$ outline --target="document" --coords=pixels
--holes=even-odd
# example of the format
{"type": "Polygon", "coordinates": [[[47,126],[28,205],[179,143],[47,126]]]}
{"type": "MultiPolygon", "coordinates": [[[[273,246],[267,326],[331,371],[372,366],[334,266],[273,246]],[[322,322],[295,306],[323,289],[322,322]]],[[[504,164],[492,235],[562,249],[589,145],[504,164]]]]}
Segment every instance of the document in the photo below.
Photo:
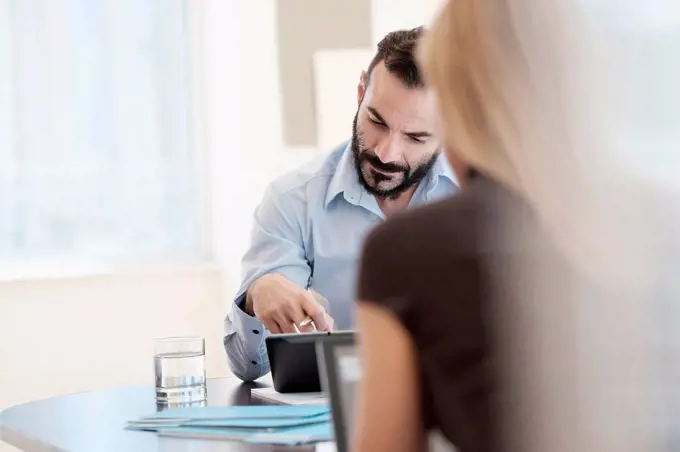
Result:
{"type": "Polygon", "coordinates": [[[269,387],[263,388],[255,388],[251,390],[251,396],[277,404],[288,405],[328,405],[328,399],[325,393],[280,393],[269,387]]]}
{"type": "Polygon", "coordinates": [[[316,452],[337,452],[336,442],[320,442],[316,444],[315,451],[316,452]]]}
{"type": "Polygon", "coordinates": [[[303,426],[272,430],[248,431],[233,429],[197,427],[188,427],[163,429],[158,431],[158,436],[165,436],[191,438],[206,439],[215,439],[238,440],[249,443],[266,444],[293,445],[304,444],[318,442],[327,442],[333,440],[333,430],[331,422],[327,422],[308,426],[303,426]]]}

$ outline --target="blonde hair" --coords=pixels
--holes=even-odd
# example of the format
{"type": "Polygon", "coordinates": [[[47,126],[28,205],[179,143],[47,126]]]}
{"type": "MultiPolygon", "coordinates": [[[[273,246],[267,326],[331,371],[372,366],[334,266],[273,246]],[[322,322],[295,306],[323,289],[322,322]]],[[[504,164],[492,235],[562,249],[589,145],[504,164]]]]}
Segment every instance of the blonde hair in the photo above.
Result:
{"type": "MultiPolygon", "coordinates": [[[[515,450],[561,451],[568,450],[660,450],[674,438],[672,426],[646,420],[645,413],[673,410],[660,388],[672,390],[678,367],[669,367],[663,358],[677,354],[679,337],[657,333],[656,319],[678,312],[670,307],[680,292],[676,273],[677,261],[677,185],[641,171],[645,159],[628,163],[629,146],[655,150],[664,145],[669,156],[677,156],[676,79],[659,77],[664,67],[669,74],[678,66],[677,25],[668,2],[597,2],[592,6],[569,0],[449,0],[422,41],[421,58],[425,81],[436,93],[446,147],[460,160],[520,194],[532,208],[552,247],[537,247],[536,254],[558,250],[534,261],[535,255],[510,268],[507,284],[499,294],[516,290],[514,303],[497,303],[499,317],[515,326],[504,329],[503,346],[515,339],[518,345],[508,360],[519,396],[508,418],[510,431],[523,433],[515,450]],[[642,34],[640,21],[654,21],[642,34]],[[656,61],[639,72],[640,61],[656,61]],[[622,371],[617,362],[633,362],[622,371]],[[602,8],[599,18],[593,17],[593,9],[602,8]],[[522,407],[527,406],[527,418],[522,418],[522,407]],[[646,60],[640,60],[640,49],[644,49],[646,60]],[[536,387],[541,396],[532,399],[536,387]],[[634,11],[646,7],[647,14],[634,11]]],[[[545,244],[530,229],[518,231],[517,238],[530,243],[545,244]]]]}
{"type": "MultiPolygon", "coordinates": [[[[445,146],[457,159],[492,178],[522,197],[532,207],[559,249],[580,267],[602,277],[610,261],[626,262],[625,254],[631,251],[619,244],[634,242],[625,236],[640,222],[623,204],[622,193],[630,189],[630,177],[622,172],[616,143],[611,140],[611,131],[620,126],[616,117],[619,99],[627,94],[624,86],[615,86],[621,69],[607,56],[613,53],[577,2],[532,0],[449,0],[439,12],[433,24],[423,37],[418,53],[426,84],[436,93],[445,146]]],[[[616,284],[620,279],[614,271],[605,276],[616,284]]]]}
{"type": "Polygon", "coordinates": [[[447,2],[438,15],[432,27],[424,37],[419,52],[425,78],[437,95],[439,112],[442,119],[443,136],[447,149],[466,164],[488,174],[516,190],[522,191],[517,170],[508,154],[507,140],[515,135],[510,112],[503,98],[500,83],[504,83],[503,77],[509,75],[507,66],[518,54],[509,43],[501,43],[500,35],[504,34],[511,38],[510,34],[491,23],[488,12],[482,9],[490,7],[487,1],[462,0],[447,2]]]}

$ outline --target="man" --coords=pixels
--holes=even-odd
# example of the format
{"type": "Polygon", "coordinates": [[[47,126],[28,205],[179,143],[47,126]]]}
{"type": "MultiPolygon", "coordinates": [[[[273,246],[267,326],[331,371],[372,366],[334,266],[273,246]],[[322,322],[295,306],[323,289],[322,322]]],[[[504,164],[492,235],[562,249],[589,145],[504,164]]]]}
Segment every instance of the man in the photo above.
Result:
{"type": "Polygon", "coordinates": [[[243,258],[243,280],[226,321],[225,347],[232,372],[244,381],[252,381],[270,371],[264,341],[268,333],[285,333],[352,328],[356,265],[364,237],[369,230],[391,215],[409,206],[435,200],[456,192],[455,178],[441,153],[441,143],[434,135],[437,120],[434,99],[425,88],[414,59],[415,46],[423,30],[417,29],[391,32],[378,45],[378,50],[367,70],[361,74],[358,90],[358,110],[354,119],[351,141],[342,145],[320,160],[281,177],[269,186],[255,214],[251,246],[243,258]],[[329,301],[325,307],[315,300],[315,292],[329,301]],[[304,321],[309,317],[313,324],[304,321]]]}

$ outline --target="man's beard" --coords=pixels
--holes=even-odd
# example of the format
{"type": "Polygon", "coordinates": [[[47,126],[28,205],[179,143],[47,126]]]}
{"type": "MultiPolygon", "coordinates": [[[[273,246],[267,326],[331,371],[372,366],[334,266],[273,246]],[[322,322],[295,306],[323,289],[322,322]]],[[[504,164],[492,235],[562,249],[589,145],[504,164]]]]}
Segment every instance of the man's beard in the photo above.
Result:
{"type": "Polygon", "coordinates": [[[358,111],[353,122],[353,130],[351,144],[351,149],[354,156],[355,164],[359,179],[366,191],[378,198],[389,199],[395,199],[408,190],[422,181],[435,163],[441,151],[436,151],[411,169],[411,165],[392,163],[394,162],[384,163],[375,154],[369,154],[368,149],[362,149],[362,140],[357,130],[358,111]],[[396,178],[401,173],[402,180],[398,185],[385,189],[379,187],[381,182],[396,178]],[[363,168],[366,161],[370,166],[387,174],[372,171],[368,168],[363,168]],[[370,185],[369,178],[373,180],[374,184],[370,185]]]}

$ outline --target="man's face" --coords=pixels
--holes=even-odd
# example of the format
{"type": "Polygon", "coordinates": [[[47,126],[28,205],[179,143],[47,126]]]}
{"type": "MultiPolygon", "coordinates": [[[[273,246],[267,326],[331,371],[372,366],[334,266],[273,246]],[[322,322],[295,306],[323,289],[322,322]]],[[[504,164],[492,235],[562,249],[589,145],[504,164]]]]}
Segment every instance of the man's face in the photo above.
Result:
{"type": "Polygon", "coordinates": [[[359,87],[359,107],[354,120],[352,141],[351,145],[360,179],[365,188],[373,195],[384,198],[395,198],[420,182],[425,176],[436,160],[441,148],[441,142],[433,136],[436,123],[436,110],[433,97],[425,88],[408,88],[381,63],[375,67],[370,77],[370,83],[366,86],[364,76],[359,87]]]}

